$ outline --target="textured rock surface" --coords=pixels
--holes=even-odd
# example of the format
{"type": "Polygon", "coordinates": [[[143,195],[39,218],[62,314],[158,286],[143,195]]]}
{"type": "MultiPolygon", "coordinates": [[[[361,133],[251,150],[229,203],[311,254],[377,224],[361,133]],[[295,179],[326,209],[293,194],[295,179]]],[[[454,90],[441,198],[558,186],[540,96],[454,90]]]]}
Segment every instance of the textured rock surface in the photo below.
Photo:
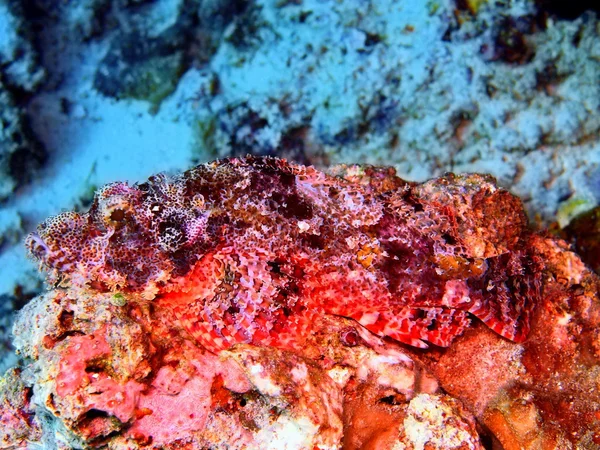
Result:
{"type": "MultiPolygon", "coordinates": [[[[31,94],[40,86],[45,76],[45,71],[39,63],[39,57],[32,44],[32,33],[28,25],[21,17],[22,9],[19,3],[6,0],[0,0],[0,202],[5,201],[15,189],[30,181],[45,160],[45,150],[33,134],[25,112],[17,98],[31,94]]],[[[0,236],[0,246],[3,240],[0,236]]]]}
{"type": "Polygon", "coordinates": [[[16,103],[12,94],[0,80],[0,201],[6,200],[16,188],[31,180],[46,159],[46,151],[33,134],[30,127],[28,119],[24,112],[16,103]]]}
{"type": "Polygon", "coordinates": [[[0,70],[2,74],[2,82],[11,87],[30,93],[38,87],[45,77],[45,71],[39,63],[39,57],[32,43],[34,34],[30,28],[29,24],[22,18],[23,10],[21,3],[9,0],[0,0],[0,70]]]}
{"type": "Polygon", "coordinates": [[[153,107],[152,111],[156,112],[162,100],[174,92],[181,77],[192,64],[205,64],[215,52],[225,28],[232,19],[246,7],[246,2],[240,1],[160,0],[123,8],[117,15],[118,31],[110,37],[110,48],[98,66],[94,78],[94,88],[104,95],[116,98],[132,98],[145,100],[151,103],[153,107]]]}
{"type": "Polygon", "coordinates": [[[432,358],[428,364],[448,393],[462,400],[464,405],[482,421],[504,448],[510,449],[525,448],[577,448],[594,449],[600,446],[600,422],[598,414],[598,385],[600,370],[600,350],[597,331],[600,317],[599,280],[563,242],[542,238],[538,247],[546,264],[542,301],[539,305],[527,340],[519,346],[499,339],[480,326],[472,329],[456,340],[447,353],[430,352],[426,357],[432,358]]]}
{"type": "Polygon", "coordinates": [[[563,230],[562,234],[568,241],[572,242],[577,252],[587,264],[600,275],[600,206],[589,211],[578,216],[563,230]]]}
{"type": "Polygon", "coordinates": [[[600,321],[599,280],[562,241],[528,231],[520,202],[482,176],[446,177],[418,185],[406,183],[387,169],[352,166],[333,168],[330,175],[275,159],[249,158],[222,161],[200,166],[178,177],[157,176],[138,186],[114,183],[99,190],[88,214],[65,213],[47,221],[27,240],[30,251],[48,270],[53,288],[26,306],[15,323],[15,345],[24,360],[21,368],[7,372],[0,385],[2,448],[23,447],[25,442],[43,442],[51,448],[209,448],[482,449],[484,445],[508,449],[597,449],[600,433],[597,385],[600,373],[600,345],[596,331],[600,321]]]}

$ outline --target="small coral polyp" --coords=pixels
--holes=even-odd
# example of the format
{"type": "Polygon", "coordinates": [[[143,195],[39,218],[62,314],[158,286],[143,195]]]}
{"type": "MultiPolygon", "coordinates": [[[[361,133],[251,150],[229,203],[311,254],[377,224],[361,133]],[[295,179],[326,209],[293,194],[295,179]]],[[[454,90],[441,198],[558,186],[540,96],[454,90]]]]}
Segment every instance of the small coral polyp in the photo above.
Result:
{"type": "Polygon", "coordinates": [[[392,169],[341,165],[327,174],[279,159],[250,157],[223,160],[201,165],[176,177],[156,176],[139,185],[116,183],[99,190],[88,213],[65,213],[46,221],[26,241],[30,252],[49,272],[50,280],[103,292],[124,293],[141,301],[152,300],[172,313],[182,328],[207,350],[217,352],[238,343],[293,349],[301,347],[313,324],[326,314],[353,319],[372,332],[416,347],[447,346],[477,317],[497,333],[519,343],[528,333],[532,312],[540,296],[542,263],[535,251],[520,200],[496,186],[493,179],[481,175],[447,176],[419,185],[401,180],[392,169]]]}

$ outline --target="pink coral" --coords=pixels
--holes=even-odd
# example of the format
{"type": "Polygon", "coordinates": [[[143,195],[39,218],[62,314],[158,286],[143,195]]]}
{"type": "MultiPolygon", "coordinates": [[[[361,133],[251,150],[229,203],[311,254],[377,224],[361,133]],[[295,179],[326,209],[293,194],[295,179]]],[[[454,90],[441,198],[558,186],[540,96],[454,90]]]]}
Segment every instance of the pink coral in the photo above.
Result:
{"type": "Polygon", "coordinates": [[[337,168],[336,177],[274,158],[229,159],[199,166],[178,177],[157,176],[136,187],[117,182],[99,191],[88,214],[65,213],[47,221],[26,241],[31,253],[52,271],[53,279],[87,285],[100,291],[136,293],[150,299],[160,292],[157,300],[161,306],[170,308],[181,324],[203,346],[215,352],[240,342],[297,349],[314,321],[325,313],[350,317],[376,334],[423,348],[427,342],[445,347],[469,325],[469,312],[506,338],[521,342],[528,333],[531,313],[539,298],[542,264],[532,251],[526,222],[519,200],[481,176],[448,177],[417,186],[397,178],[392,171],[353,166],[337,168]]]}

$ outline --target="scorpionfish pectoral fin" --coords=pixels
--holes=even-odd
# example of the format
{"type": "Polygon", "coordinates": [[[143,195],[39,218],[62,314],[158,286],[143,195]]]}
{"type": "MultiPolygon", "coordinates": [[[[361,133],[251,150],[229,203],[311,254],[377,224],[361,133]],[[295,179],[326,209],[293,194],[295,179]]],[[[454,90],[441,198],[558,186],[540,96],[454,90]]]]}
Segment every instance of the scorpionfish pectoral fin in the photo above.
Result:
{"type": "Polygon", "coordinates": [[[386,336],[403,343],[420,348],[428,348],[428,343],[442,347],[448,347],[452,342],[454,338],[461,334],[470,322],[467,312],[461,310],[442,307],[405,307],[396,311],[366,312],[353,318],[370,331],[380,336],[386,336]]]}
{"type": "Polygon", "coordinates": [[[482,279],[468,281],[471,292],[471,306],[466,310],[482,321],[495,332],[514,342],[522,342],[527,338],[534,309],[541,296],[542,274],[542,262],[536,257],[522,253],[510,253],[487,259],[489,267],[482,279]]]}

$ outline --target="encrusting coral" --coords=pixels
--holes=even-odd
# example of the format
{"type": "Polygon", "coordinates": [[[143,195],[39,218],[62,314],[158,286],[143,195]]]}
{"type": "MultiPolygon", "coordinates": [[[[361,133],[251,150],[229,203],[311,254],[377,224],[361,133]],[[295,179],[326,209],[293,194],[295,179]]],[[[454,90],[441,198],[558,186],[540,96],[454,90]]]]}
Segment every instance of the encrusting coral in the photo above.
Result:
{"type": "Polygon", "coordinates": [[[45,222],[26,240],[29,251],[48,272],[52,289],[26,306],[15,324],[15,345],[27,363],[5,375],[0,391],[3,449],[43,440],[59,448],[214,448],[481,449],[484,441],[496,448],[596,448],[600,429],[597,387],[600,367],[598,280],[561,241],[530,231],[520,201],[484,175],[445,176],[422,184],[405,182],[389,168],[338,166],[325,173],[279,159],[250,157],[203,164],[177,177],[156,176],[137,186],[117,182],[99,190],[88,213],[64,213],[45,222]]]}

